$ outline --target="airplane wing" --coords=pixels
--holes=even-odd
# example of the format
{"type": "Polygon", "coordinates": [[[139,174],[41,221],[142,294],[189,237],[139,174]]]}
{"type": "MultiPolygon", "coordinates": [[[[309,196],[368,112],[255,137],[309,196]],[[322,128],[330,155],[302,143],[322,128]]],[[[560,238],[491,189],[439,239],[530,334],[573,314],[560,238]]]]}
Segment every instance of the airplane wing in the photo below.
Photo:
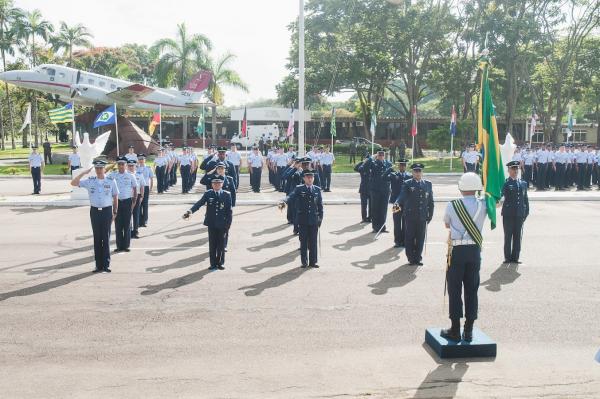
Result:
{"type": "Polygon", "coordinates": [[[116,90],[106,94],[110,98],[114,99],[116,102],[125,103],[133,103],[153,92],[155,92],[153,88],[145,86],[141,84],[132,84],[132,85],[122,88],[116,90]]]}

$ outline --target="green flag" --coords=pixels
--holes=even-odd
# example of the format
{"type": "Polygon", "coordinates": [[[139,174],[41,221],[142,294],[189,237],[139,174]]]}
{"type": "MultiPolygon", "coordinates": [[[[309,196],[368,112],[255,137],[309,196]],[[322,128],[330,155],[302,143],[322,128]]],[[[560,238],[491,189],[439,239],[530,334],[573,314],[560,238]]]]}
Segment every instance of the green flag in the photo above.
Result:
{"type": "Polygon", "coordinates": [[[331,122],[331,126],[330,131],[331,137],[336,137],[336,129],[335,108],[333,108],[332,111],[331,122]]]}
{"type": "Polygon", "coordinates": [[[198,124],[196,130],[196,134],[197,132],[198,136],[204,136],[205,132],[205,120],[204,107],[202,107],[199,118],[198,124]]]}
{"type": "Polygon", "coordinates": [[[48,111],[50,122],[54,124],[60,123],[73,122],[74,116],[73,103],[69,103],[64,106],[59,108],[50,110],[48,111]]]}
{"type": "Polygon", "coordinates": [[[482,158],[482,176],[487,210],[487,214],[491,222],[491,229],[496,228],[496,204],[501,199],[502,193],[502,188],[505,180],[504,169],[501,158],[496,119],[493,102],[488,80],[488,69],[489,65],[488,61],[485,57],[481,63],[482,74],[478,110],[478,148],[481,152],[482,158]]]}

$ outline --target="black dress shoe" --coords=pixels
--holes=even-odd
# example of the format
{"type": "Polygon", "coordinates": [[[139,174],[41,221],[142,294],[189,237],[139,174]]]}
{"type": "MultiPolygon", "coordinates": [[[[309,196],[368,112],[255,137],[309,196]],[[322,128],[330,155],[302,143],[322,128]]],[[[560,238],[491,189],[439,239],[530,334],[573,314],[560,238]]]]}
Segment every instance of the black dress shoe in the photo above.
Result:
{"type": "Polygon", "coordinates": [[[116,249],[112,252],[117,253],[119,253],[123,251],[122,249],[116,249]]]}
{"type": "Polygon", "coordinates": [[[473,336],[472,334],[472,330],[468,331],[467,330],[463,330],[462,336],[462,340],[466,342],[472,342],[473,336]]]}
{"type": "Polygon", "coordinates": [[[140,238],[138,234],[135,234],[130,237],[133,239],[139,239],[140,238]]]}
{"type": "Polygon", "coordinates": [[[92,273],[97,273],[102,272],[102,269],[99,269],[97,268],[93,270],[92,273]]]}
{"type": "Polygon", "coordinates": [[[312,264],[314,265],[309,265],[310,267],[315,268],[319,268],[320,266],[316,264],[312,264]]]}
{"type": "Polygon", "coordinates": [[[307,268],[307,264],[303,264],[302,263],[301,268],[307,268]]]}
{"type": "Polygon", "coordinates": [[[219,268],[216,266],[211,266],[207,269],[210,270],[216,270],[219,268]]]}
{"type": "Polygon", "coordinates": [[[509,262],[511,263],[520,264],[523,262],[516,260],[514,260],[514,259],[509,262]]]}
{"type": "Polygon", "coordinates": [[[218,265],[217,267],[219,270],[223,270],[226,268],[222,265],[218,265]]]}
{"type": "Polygon", "coordinates": [[[448,340],[457,341],[457,342],[461,340],[460,332],[458,330],[450,328],[451,329],[444,329],[440,332],[440,336],[447,339],[448,340]]]}
{"type": "Polygon", "coordinates": [[[416,265],[421,266],[425,265],[421,262],[417,262],[416,265]]]}
{"type": "Polygon", "coordinates": [[[139,227],[147,227],[147,225],[145,224],[140,224],[139,227]]]}
{"type": "Polygon", "coordinates": [[[505,264],[510,264],[511,262],[511,260],[506,259],[502,262],[505,264]]]}
{"type": "Polygon", "coordinates": [[[125,252],[129,252],[132,251],[128,248],[121,250],[125,252]]]}
{"type": "Polygon", "coordinates": [[[104,273],[111,273],[111,270],[107,267],[102,270],[104,273]]]}
{"type": "Polygon", "coordinates": [[[398,243],[395,243],[394,246],[394,248],[398,248],[403,247],[403,245],[398,243]]]}

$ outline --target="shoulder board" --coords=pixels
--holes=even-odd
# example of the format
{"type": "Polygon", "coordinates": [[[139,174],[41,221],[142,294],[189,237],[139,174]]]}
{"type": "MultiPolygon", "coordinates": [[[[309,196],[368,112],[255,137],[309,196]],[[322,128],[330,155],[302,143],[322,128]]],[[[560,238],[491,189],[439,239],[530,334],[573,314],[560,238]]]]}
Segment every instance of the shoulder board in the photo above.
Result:
{"type": "Polygon", "coordinates": [[[98,178],[95,176],[91,176],[87,178],[90,180],[95,180],[98,178]]]}

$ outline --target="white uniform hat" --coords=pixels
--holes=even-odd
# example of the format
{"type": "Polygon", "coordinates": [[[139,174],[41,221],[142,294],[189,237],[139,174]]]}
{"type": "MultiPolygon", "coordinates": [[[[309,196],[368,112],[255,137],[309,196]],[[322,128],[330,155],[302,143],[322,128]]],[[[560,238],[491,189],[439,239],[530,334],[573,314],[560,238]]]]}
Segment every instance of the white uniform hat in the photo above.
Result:
{"type": "Polygon", "coordinates": [[[459,181],[458,186],[460,191],[479,191],[483,189],[481,178],[475,173],[471,172],[467,172],[462,175],[459,181]]]}

